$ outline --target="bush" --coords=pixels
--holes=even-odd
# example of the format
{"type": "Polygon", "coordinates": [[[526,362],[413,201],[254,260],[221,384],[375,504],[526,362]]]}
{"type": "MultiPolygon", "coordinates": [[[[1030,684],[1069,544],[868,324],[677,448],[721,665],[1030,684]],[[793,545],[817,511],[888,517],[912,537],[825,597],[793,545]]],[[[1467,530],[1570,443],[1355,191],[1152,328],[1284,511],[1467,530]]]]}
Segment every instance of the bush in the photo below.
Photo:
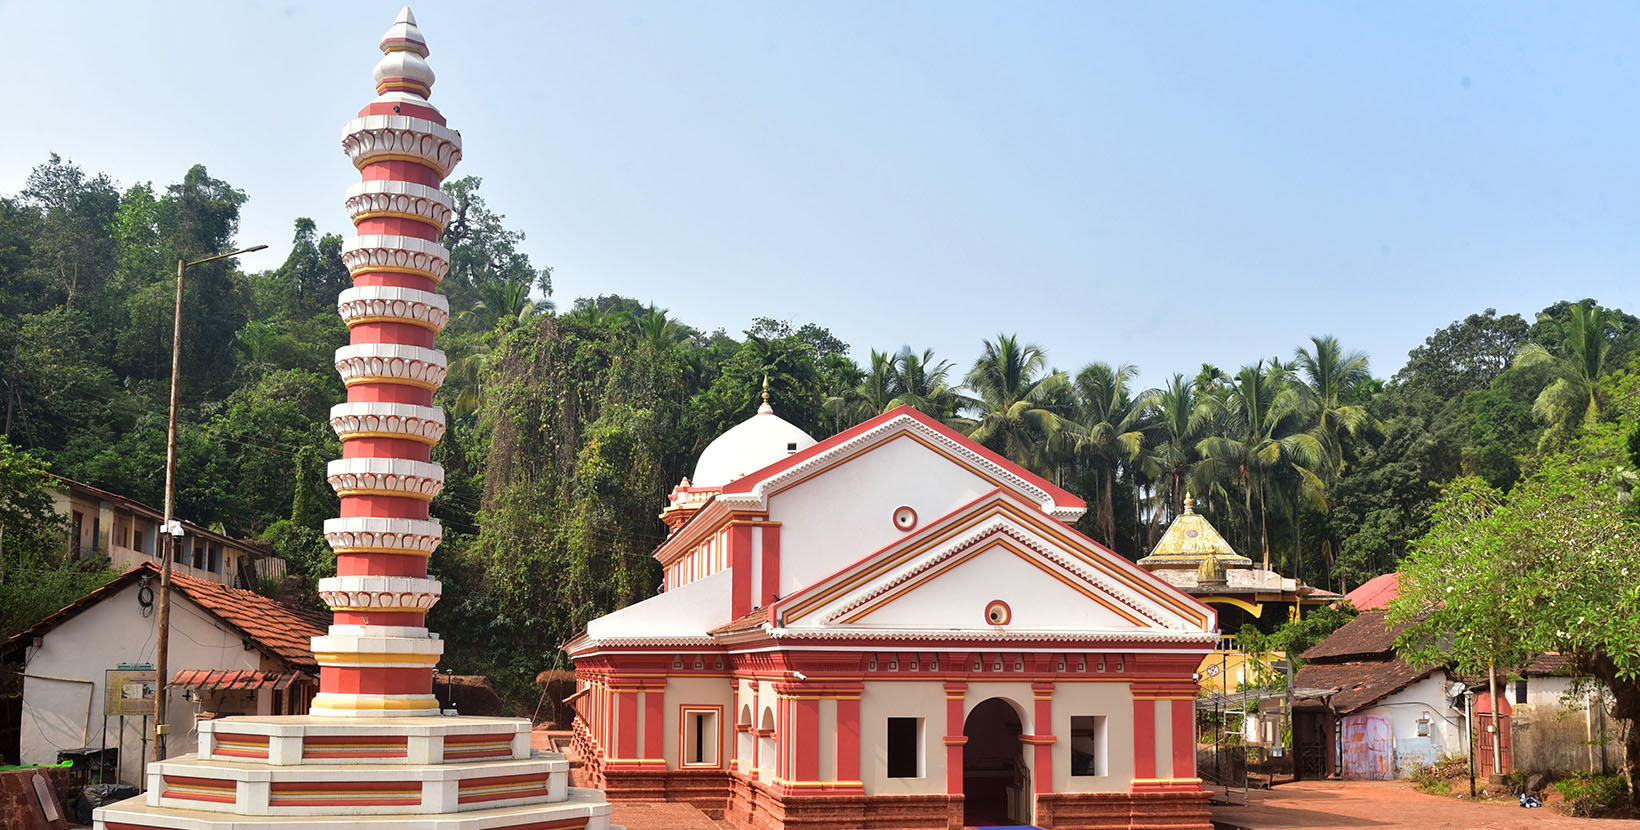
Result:
{"type": "Polygon", "coordinates": [[[1626,796],[1626,786],[1622,775],[1601,775],[1583,772],[1574,772],[1554,785],[1565,799],[1564,810],[1574,816],[1598,816],[1610,812],[1622,804],[1626,796]]]}

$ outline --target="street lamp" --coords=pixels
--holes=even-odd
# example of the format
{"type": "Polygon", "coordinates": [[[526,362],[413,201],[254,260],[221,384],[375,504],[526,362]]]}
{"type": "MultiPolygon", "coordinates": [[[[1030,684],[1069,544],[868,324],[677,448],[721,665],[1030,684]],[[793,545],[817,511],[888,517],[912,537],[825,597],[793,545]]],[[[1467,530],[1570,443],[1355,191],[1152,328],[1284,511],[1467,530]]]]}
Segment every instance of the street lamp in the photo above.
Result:
{"type": "Polygon", "coordinates": [[[264,249],[266,244],[190,261],[179,259],[177,263],[173,336],[173,348],[169,403],[164,508],[164,523],[160,534],[164,539],[158,604],[154,733],[152,760],[160,761],[165,759],[165,737],[169,731],[165,708],[167,679],[169,595],[170,574],[178,540],[182,535],[181,523],[174,516],[180,350],[184,275],[187,268],[202,264],[264,249]]]}

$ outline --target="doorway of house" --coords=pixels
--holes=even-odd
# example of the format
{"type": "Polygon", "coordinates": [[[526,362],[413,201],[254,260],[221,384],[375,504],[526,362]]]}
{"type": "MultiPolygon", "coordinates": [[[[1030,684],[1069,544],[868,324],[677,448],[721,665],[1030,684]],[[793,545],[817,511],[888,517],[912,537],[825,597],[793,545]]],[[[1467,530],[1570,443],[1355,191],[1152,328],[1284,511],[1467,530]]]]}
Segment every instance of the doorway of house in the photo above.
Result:
{"type": "Polygon", "coordinates": [[[1000,698],[990,698],[977,705],[966,718],[963,735],[968,739],[963,748],[963,784],[965,824],[971,826],[1028,824],[1030,811],[1027,800],[1031,791],[1028,768],[1024,765],[1021,740],[1022,726],[1018,714],[1009,702],[1000,698]]]}

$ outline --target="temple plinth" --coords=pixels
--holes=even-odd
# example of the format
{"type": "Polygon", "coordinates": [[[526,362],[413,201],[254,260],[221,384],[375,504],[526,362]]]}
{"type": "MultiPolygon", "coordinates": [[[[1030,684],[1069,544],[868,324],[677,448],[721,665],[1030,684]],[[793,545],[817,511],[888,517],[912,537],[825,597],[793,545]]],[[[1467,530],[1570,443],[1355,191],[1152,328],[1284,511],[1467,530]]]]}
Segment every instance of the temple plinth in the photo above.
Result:
{"type": "Polygon", "coordinates": [[[320,580],[320,593],[335,615],[326,635],[311,640],[320,670],[320,690],[306,715],[225,718],[198,722],[198,753],[149,764],[145,795],[95,811],[95,830],[334,830],[338,822],[363,830],[609,830],[609,805],[598,790],[568,788],[568,763],[562,754],[531,750],[529,720],[442,715],[432,685],[444,643],[424,625],[426,612],[440,597],[441,584],[428,576],[427,562],[443,536],[428,507],[443,487],[444,471],[430,456],[445,429],[444,413],[432,400],[446,373],[447,360],[434,341],[451,314],[447,299],[436,291],[449,266],[449,252],[437,241],[451,214],[451,201],[438,187],[461,158],[461,139],[429,101],[435,75],[425,60],[430,51],[408,7],[385,33],[374,75],[377,96],[345,125],[342,147],[362,176],[344,198],[357,232],[342,250],[354,284],[338,297],[338,311],[350,329],[350,343],[336,352],[335,364],[347,387],[347,400],[329,413],[344,453],[328,467],[328,480],[340,497],[340,516],[325,522],[325,536],[337,555],[337,576],[320,580]]]}

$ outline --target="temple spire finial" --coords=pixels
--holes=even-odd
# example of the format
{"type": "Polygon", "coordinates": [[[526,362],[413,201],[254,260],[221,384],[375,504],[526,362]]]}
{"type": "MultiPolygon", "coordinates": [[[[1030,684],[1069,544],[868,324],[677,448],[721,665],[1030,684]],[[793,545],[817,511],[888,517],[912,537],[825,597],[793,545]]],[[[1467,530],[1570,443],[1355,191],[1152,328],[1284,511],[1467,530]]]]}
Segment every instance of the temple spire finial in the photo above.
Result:
{"type": "Polygon", "coordinates": [[[772,414],[773,410],[769,402],[769,380],[766,372],[762,382],[761,404],[758,410],[758,414],[772,414]]]}
{"type": "Polygon", "coordinates": [[[1188,489],[1183,504],[1184,506],[1184,514],[1193,514],[1194,498],[1188,489]]]}
{"type": "Polygon", "coordinates": [[[424,58],[431,53],[409,7],[405,5],[383,37],[379,48],[385,54],[374,69],[378,95],[397,91],[428,98],[436,76],[424,58]]]}

